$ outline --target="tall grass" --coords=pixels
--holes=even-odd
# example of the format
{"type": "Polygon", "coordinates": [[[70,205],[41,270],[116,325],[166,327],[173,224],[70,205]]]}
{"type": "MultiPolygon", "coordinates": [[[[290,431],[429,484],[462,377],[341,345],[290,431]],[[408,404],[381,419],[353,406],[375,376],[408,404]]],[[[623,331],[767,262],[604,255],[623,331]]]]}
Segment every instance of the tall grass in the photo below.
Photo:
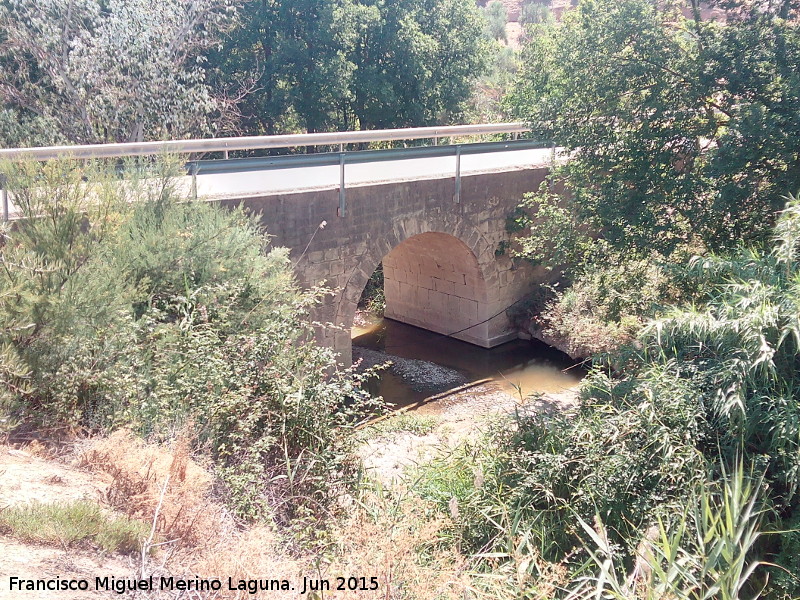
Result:
{"type": "Polygon", "coordinates": [[[762,563],[754,557],[757,541],[761,535],[763,478],[747,475],[740,461],[731,474],[724,474],[720,481],[710,481],[698,487],[681,512],[669,520],[660,519],[653,539],[646,538],[640,543],[635,568],[629,573],[609,540],[607,530],[598,517],[593,526],[578,517],[580,525],[593,543],[586,548],[591,558],[586,566],[593,574],[578,578],[566,600],[586,600],[604,598],[620,600],[736,600],[761,597],[762,590],[754,580],[755,571],[762,563]]]}

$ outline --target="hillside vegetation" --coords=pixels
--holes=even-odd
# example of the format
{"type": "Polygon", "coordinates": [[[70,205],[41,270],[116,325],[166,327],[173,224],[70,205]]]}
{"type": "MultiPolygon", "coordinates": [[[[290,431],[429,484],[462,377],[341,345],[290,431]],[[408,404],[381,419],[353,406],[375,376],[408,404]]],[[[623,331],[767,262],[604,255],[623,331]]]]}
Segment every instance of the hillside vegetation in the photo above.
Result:
{"type": "Polygon", "coordinates": [[[484,398],[494,409],[473,422],[409,415],[365,426],[383,407],[361,389],[364,376],[338,366],[332,351],[316,345],[308,311],[328,292],[298,289],[286,250],[274,247],[254,216],[186,198],[170,159],[109,164],[72,161],[2,165],[25,219],[2,227],[0,283],[0,425],[6,443],[73,459],[58,473],[80,472],[105,490],[99,497],[16,498],[0,515],[0,536],[17,550],[28,543],[59,544],[66,551],[134,553],[137,573],[251,577],[256,574],[377,577],[379,586],[358,596],[391,599],[797,600],[800,596],[800,179],[800,6],[793,0],[762,5],[734,0],[710,5],[726,19],[709,21],[699,6],[632,0],[584,0],[558,18],[537,3],[519,7],[526,24],[519,54],[506,37],[509,5],[475,6],[472,1],[205,2],[148,4],[115,2],[41,3],[0,1],[0,136],[5,144],[153,139],[235,131],[250,133],[424,124],[515,117],[530,123],[533,136],[555,141],[564,151],[549,180],[508,218],[509,239],[496,251],[549,268],[558,284],[540,291],[529,302],[530,328],[586,358],[590,370],[573,405],[547,404],[536,398],[484,398]],[[385,472],[365,468],[365,447],[404,455],[385,472]],[[127,96],[142,85],[154,95],[127,96]]]}

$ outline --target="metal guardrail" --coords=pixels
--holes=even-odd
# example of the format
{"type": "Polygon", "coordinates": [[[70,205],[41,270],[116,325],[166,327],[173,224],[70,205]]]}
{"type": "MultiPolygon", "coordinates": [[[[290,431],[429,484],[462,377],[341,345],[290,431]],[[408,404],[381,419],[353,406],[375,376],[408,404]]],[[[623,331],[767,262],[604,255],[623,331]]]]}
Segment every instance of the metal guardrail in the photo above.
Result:
{"type": "Polygon", "coordinates": [[[460,146],[462,155],[531,149],[551,148],[551,143],[525,139],[501,142],[484,142],[455,145],[422,146],[396,149],[335,152],[328,152],[316,154],[299,154],[218,160],[198,160],[187,163],[188,170],[194,168],[197,175],[205,175],[311,167],[340,165],[340,153],[345,155],[347,164],[359,164],[397,160],[454,156],[458,153],[456,148],[460,146]]]}
{"type": "Polygon", "coordinates": [[[223,160],[210,160],[192,161],[186,165],[192,178],[192,191],[196,198],[196,176],[229,173],[263,171],[278,169],[339,165],[339,199],[338,216],[344,216],[346,210],[345,165],[371,163],[384,161],[455,156],[455,177],[454,202],[459,204],[461,195],[461,157],[466,155],[532,149],[553,148],[551,143],[532,140],[515,140],[504,142],[488,142],[459,145],[433,146],[380,150],[346,152],[342,151],[307,155],[293,155],[223,160]]]}
{"type": "Polygon", "coordinates": [[[0,149],[0,160],[6,159],[15,160],[21,159],[50,160],[58,158],[88,159],[171,154],[201,153],[240,150],[273,149],[307,146],[334,145],[402,140],[429,139],[437,140],[444,137],[475,136],[493,134],[517,134],[530,131],[524,123],[514,123],[449,126],[322,133],[258,136],[128,143],[44,147],[38,148],[0,149]]]}
{"type": "MultiPolygon", "coordinates": [[[[166,154],[188,154],[223,152],[224,160],[196,160],[186,164],[192,179],[192,189],[196,196],[196,177],[203,174],[338,164],[340,168],[339,201],[339,216],[345,216],[345,163],[456,155],[454,202],[460,202],[460,163],[462,154],[467,154],[551,146],[551,144],[517,139],[518,135],[530,131],[524,123],[508,123],[321,133],[200,139],[153,142],[43,147],[37,148],[0,149],[0,160],[32,160],[117,158],[166,154]],[[309,155],[298,155],[241,159],[228,159],[230,151],[292,148],[303,146],[338,146],[340,151],[309,155]],[[353,144],[420,139],[432,139],[435,146],[401,149],[345,152],[345,145],[353,144]],[[437,146],[440,138],[480,136],[493,134],[512,134],[515,142],[482,143],[448,146],[437,146]]],[[[8,195],[3,175],[0,173],[0,194],[2,198],[4,222],[9,220],[8,195]]]]}

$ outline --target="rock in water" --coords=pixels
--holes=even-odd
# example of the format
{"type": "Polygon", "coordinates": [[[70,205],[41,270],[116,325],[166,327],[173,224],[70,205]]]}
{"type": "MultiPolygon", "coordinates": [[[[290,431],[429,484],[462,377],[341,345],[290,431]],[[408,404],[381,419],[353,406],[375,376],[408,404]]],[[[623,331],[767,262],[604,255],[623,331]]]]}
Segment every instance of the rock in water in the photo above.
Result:
{"type": "Polygon", "coordinates": [[[468,379],[461,372],[427,361],[404,358],[382,352],[359,347],[353,347],[353,358],[354,362],[361,358],[360,371],[391,360],[392,364],[389,370],[396,375],[402,378],[414,392],[436,394],[467,383],[468,379]]]}

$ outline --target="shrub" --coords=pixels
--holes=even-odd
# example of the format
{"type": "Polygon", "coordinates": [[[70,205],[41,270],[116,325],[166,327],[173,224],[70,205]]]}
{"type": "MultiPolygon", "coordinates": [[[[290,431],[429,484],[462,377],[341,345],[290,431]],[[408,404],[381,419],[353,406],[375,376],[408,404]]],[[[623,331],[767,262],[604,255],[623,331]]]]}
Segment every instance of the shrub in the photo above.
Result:
{"type": "Polygon", "coordinates": [[[213,538],[208,532],[223,529],[224,513],[210,499],[214,479],[189,456],[189,438],[185,435],[179,436],[170,451],[156,444],[147,444],[127,430],[118,430],[109,436],[96,439],[80,457],[79,466],[107,475],[110,479],[105,495],[105,501],[114,509],[130,517],[155,524],[155,534],[163,539],[170,540],[183,547],[200,548],[213,538]]]}
{"type": "Polygon", "coordinates": [[[374,315],[383,316],[385,309],[386,303],[384,287],[384,276],[382,264],[379,264],[371,276],[366,285],[359,300],[358,307],[374,315]]]}
{"type": "Polygon", "coordinates": [[[562,341],[572,356],[581,357],[611,353],[634,341],[645,322],[671,301],[675,301],[683,295],[678,284],[675,269],[659,265],[654,256],[648,260],[609,256],[601,265],[594,263],[585,266],[576,276],[571,285],[559,293],[534,319],[535,324],[549,337],[562,341]]]}
{"type": "Polygon", "coordinates": [[[520,17],[520,23],[527,25],[539,25],[553,22],[554,18],[550,8],[546,3],[542,3],[535,1],[526,2],[522,7],[520,17]]]}
{"type": "Polygon", "coordinates": [[[214,456],[234,507],[241,516],[260,517],[273,510],[285,521],[303,513],[322,517],[355,474],[350,455],[350,431],[361,415],[376,408],[351,371],[338,369],[333,352],[316,346],[307,313],[321,293],[301,293],[295,285],[285,249],[267,249],[268,239],[255,219],[242,212],[182,198],[168,173],[140,184],[96,167],[89,174],[72,165],[19,168],[12,184],[21,199],[25,221],[7,235],[0,278],[0,320],[4,326],[0,372],[9,385],[4,388],[2,402],[19,421],[40,426],[107,431],[124,425],[155,440],[167,440],[191,426],[196,448],[214,456]]]}
{"type": "Polygon", "coordinates": [[[581,409],[576,416],[517,414],[512,423],[501,422],[491,430],[485,444],[469,454],[470,460],[462,461],[460,453],[427,472],[425,494],[445,503],[455,496],[464,523],[470,523],[460,536],[472,551],[493,547],[507,538],[502,523],[512,520],[518,529],[536,532],[533,544],[545,560],[562,560],[582,538],[573,515],[590,520],[598,513],[613,532],[614,542],[630,553],[640,530],[680,498],[693,482],[706,476],[706,461],[693,444],[704,435],[701,410],[689,388],[663,372],[659,391],[647,402],[633,401],[634,394],[618,397],[617,383],[597,374],[584,385],[581,409]]]}
{"type": "Polygon", "coordinates": [[[692,266],[698,286],[707,291],[704,303],[696,307],[675,309],[648,324],[642,335],[641,371],[646,372],[653,364],[669,369],[689,385],[706,408],[708,422],[713,426],[714,442],[728,459],[741,450],[747,460],[764,464],[767,479],[773,487],[770,499],[780,507],[795,503],[800,485],[800,445],[795,424],[800,421],[799,386],[797,364],[800,347],[800,325],[797,308],[800,304],[798,249],[800,245],[800,204],[793,200],[778,218],[775,247],[768,253],[747,251],[728,259],[710,257],[694,260],[692,266]]]}
{"type": "Polygon", "coordinates": [[[506,41],[507,39],[506,27],[508,20],[507,12],[503,3],[498,0],[494,0],[489,2],[484,10],[486,21],[486,34],[490,39],[506,41]]]}
{"type": "MultiPolygon", "coordinates": [[[[699,600],[709,598],[724,600],[739,600],[749,588],[759,589],[755,576],[762,563],[753,557],[763,520],[762,495],[762,479],[746,474],[740,461],[731,474],[723,473],[720,481],[702,482],[673,522],[659,522],[652,535],[642,540],[634,569],[628,574],[618,560],[606,528],[598,518],[593,528],[581,519],[581,527],[592,540],[587,568],[593,575],[579,577],[568,598],[578,600],[610,596],[622,600],[658,600],[666,597],[678,600],[699,600]]],[[[752,597],[761,597],[763,589],[752,597]]]]}

